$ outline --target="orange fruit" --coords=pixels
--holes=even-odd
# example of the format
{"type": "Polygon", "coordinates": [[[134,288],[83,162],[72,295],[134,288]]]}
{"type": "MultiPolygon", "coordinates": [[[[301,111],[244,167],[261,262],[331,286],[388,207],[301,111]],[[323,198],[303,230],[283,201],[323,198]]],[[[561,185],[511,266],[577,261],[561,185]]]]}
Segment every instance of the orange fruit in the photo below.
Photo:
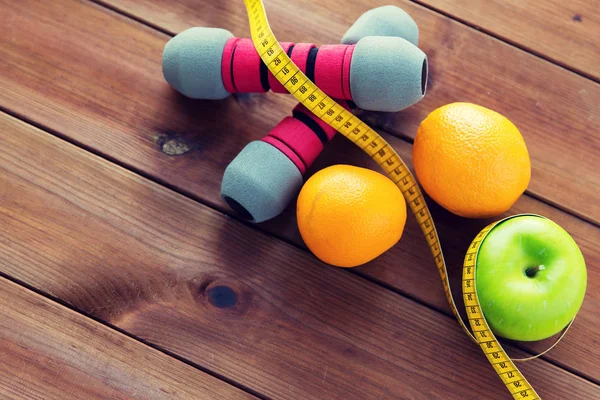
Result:
{"type": "Polygon", "coordinates": [[[413,148],[413,161],[417,177],[424,190],[439,204],[451,212],[463,217],[480,218],[496,216],[508,210],[525,190],[530,182],[531,170],[529,154],[523,138],[514,124],[499,113],[478,105],[467,103],[453,103],[441,107],[430,113],[421,123],[417,132],[413,148]]]}
{"type": "Polygon", "coordinates": [[[304,241],[313,254],[326,263],[341,267],[354,267],[370,261],[383,253],[397,243],[402,234],[406,220],[406,203],[400,190],[391,180],[379,173],[368,169],[347,165],[335,165],[319,171],[308,180],[302,188],[297,201],[297,219],[300,232],[304,241]]]}

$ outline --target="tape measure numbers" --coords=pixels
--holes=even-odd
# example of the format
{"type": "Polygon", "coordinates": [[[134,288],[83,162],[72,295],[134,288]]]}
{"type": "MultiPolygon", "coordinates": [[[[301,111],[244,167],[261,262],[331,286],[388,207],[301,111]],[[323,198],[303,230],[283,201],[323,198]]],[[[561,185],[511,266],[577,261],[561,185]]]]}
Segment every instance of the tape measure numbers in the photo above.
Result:
{"type": "Polygon", "coordinates": [[[480,232],[470,246],[464,264],[462,284],[468,318],[474,334],[469,331],[459,314],[451,293],[446,265],[434,223],[421,191],[415,179],[404,162],[396,152],[382,137],[353,114],[338,104],[315,85],[290,59],[279,44],[270,28],[262,0],[244,0],[249,19],[252,40],[261,58],[269,70],[286,89],[302,104],[320,118],[367,153],[389,176],[401,191],[417,220],[426,239],[442,281],[446,296],[452,310],[462,328],[475,343],[479,344],[489,361],[515,399],[539,400],[538,395],[507,354],[491,331],[482,313],[475,289],[475,269],[478,251],[482,241],[492,228],[502,221],[490,225],[480,232]]]}
{"type": "Polygon", "coordinates": [[[482,242],[491,230],[499,224],[514,217],[509,217],[489,225],[480,232],[471,243],[466,254],[463,266],[462,287],[463,296],[468,318],[476,340],[490,363],[515,399],[539,399],[538,395],[497,340],[490,328],[482,312],[476,290],[476,281],[475,277],[477,258],[482,242]]]}

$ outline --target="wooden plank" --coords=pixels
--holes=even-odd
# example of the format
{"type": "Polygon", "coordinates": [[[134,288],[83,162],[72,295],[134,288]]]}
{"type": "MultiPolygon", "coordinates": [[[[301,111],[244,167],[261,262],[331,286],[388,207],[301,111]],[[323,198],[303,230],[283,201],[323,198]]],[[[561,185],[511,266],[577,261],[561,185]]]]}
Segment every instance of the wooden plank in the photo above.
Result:
{"type": "Polygon", "coordinates": [[[478,28],[544,57],[600,81],[600,40],[600,20],[598,16],[598,2],[593,0],[575,0],[566,2],[557,0],[536,1],[506,0],[494,0],[482,2],[477,0],[419,0],[419,2],[478,28]]]}
{"type": "MultiPolygon", "coordinates": [[[[158,60],[166,37],[93,5],[85,3],[47,3],[30,5],[27,1],[14,15],[20,29],[1,31],[8,38],[5,56],[0,59],[6,72],[0,79],[5,90],[0,98],[14,110],[50,127],[71,138],[220,209],[225,209],[218,197],[221,176],[226,164],[250,140],[259,138],[278,121],[265,113],[265,107],[273,107],[285,116],[294,102],[287,96],[247,96],[222,102],[188,101],[174,94],[162,79],[158,60]],[[160,147],[168,139],[187,144],[192,150],[178,157],[167,155],[160,147]],[[90,23],[103,27],[90,34],[90,23]],[[130,37],[130,40],[115,41],[113,37],[130,37]],[[92,60],[91,64],[81,64],[81,60],[92,60]],[[27,32],[26,39],[18,32],[27,32]],[[59,26],[53,21],[61,19],[59,26]]],[[[446,307],[439,281],[420,233],[411,217],[402,241],[390,252],[361,270],[372,278],[391,285],[401,292],[441,309],[446,307]],[[390,264],[419,266],[412,268],[391,268],[390,264]]],[[[590,267],[590,289],[579,319],[573,330],[579,329],[585,340],[579,340],[579,336],[571,335],[548,357],[583,374],[600,380],[595,362],[600,356],[600,347],[587,348],[589,338],[598,337],[600,327],[592,323],[580,324],[579,320],[592,321],[600,303],[600,279],[590,267]]],[[[568,228],[582,246],[588,265],[594,266],[600,258],[598,247],[598,232],[591,226],[524,196],[510,212],[540,212],[568,228]]],[[[457,280],[462,256],[469,241],[484,222],[459,220],[436,208],[436,220],[440,226],[444,248],[457,280]]],[[[329,147],[320,164],[340,162],[368,165],[365,157],[342,140],[335,140],[329,147]]],[[[173,16],[162,8],[162,17],[170,21],[212,16],[219,25],[224,12],[215,5],[227,6],[223,2],[209,3],[203,13],[173,2],[173,16]]],[[[296,244],[301,245],[293,214],[289,214],[261,227],[296,244]]],[[[587,154],[588,162],[579,170],[577,190],[595,190],[595,185],[585,181],[588,167],[595,165],[594,156],[587,154]]],[[[269,1],[269,13],[283,16],[273,20],[277,32],[283,29],[283,21],[292,10],[269,1]]],[[[339,29],[355,16],[336,15],[326,29],[339,29]],[[348,18],[345,24],[335,18],[348,18]]],[[[410,161],[410,148],[405,142],[390,139],[391,143],[410,161]]],[[[460,35],[478,38],[477,34],[451,22],[446,23],[460,35]]],[[[229,8],[229,19],[243,23],[238,5],[229,8]]],[[[426,11],[409,10],[424,22],[430,17],[426,11]]],[[[595,138],[591,137],[580,152],[592,151],[595,138]]],[[[316,16],[331,15],[324,10],[317,7],[316,16]]],[[[237,34],[244,34],[245,27],[239,26],[237,34]]],[[[410,120],[410,110],[401,114],[410,120]]],[[[333,41],[324,36],[322,42],[333,41]]],[[[300,40],[315,40],[314,36],[300,40]]]]}
{"type": "MultiPolygon", "coordinates": [[[[422,102],[400,113],[371,115],[367,118],[373,125],[405,137],[413,137],[420,122],[435,108],[456,101],[474,102],[498,111],[513,121],[519,128],[527,141],[532,160],[533,177],[529,189],[531,193],[600,225],[600,204],[597,200],[600,186],[600,135],[594,134],[600,131],[600,85],[443,16],[406,0],[394,2],[407,11],[416,21],[420,29],[420,46],[429,57],[430,79],[427,95],[422,102]]],[[[365,1],[361,0],[347,1],[334,0],[316,4],[311,0],[267,0],[266,7],[272,27],[278,39],[324,43],[335,43],[358,15],[370,8],[387,4],[387,0],[365,1]]],[[[167,3],[157,0],[103,0],[103,2],[172,33],[176,33],[191,26],[215,26],[228,29],[238,36],[247,36],[248,30],[244,8],[238,3],[186,0],[177,0],[167,3]]],[[[246,112],[260,114],[259,110],[249,107],[246,112]]],[[[593,13],[588,13],[592,19],[597,18],[593,13]]],[[[285,111],[291,108],[285,102],[285,111]]],[[[588,37],[593,41],[598,35],[588,37]]],[[[589,51],[599,56],[591,47],[589,51]]],[[[158,50],[155,57],[161,59],[158,50]]]]}
{"type": "Polygon", "coordinates": [[[0,278],[0,352],[0,398],[16,400],[47,399],[65,400],[72,399],[217,399],[249,399],[254,397],[194,368],[47,299],[3,278],[0,278]]]}
{"type": "MultiPolygon", "coordinates": [[[[324,266],[302,251],[258,232],[223,215],[3,114],[0,120],[0,186],[2,190],[0,221],[0,264],[3,272],[61,299],[105,321],[269,397],[286,399],[309,398],[417,398],[421,399],[506,398],[505,390],[482,354],[450,318],[338,268],[324,266]]],[[[522,366],[523,370],[544,398],[565,398],[574,390],[582,400],[599,398],[600,387],[542,360],[522,366]]]]}
{"type": "MultiPolygon", "coordinates": [[[[92,5],[27,0],[12,8],[4,4],[2,40],[2,84],[5,89],[0,96],[0,105],[66,134],[73,139],[196,195],[206,192],[200,186],[211,181],[205,174],[206,168],[197,162],[201,152],[210,152],[212,160],[224,166],[249,139],[260,137],[276,124],[278,119],[289,113],[293,101],[283,96],[265,96],[255,101],[196,102],[183,99],[166,86],[160,70],[161,51],[167,37],[119,18],[92,5]],[[157,152],[156,138],[171,136],[184,141],[193,150],[190,163],[157,152]],[[280,112],[271,117],[265,117],[264,106],[276,107],[280,112]],[[103,28],[92,31],[86,28],[94,21],[103,28]],[[135,39],[116,43],[114,38],[124,36],[135,39]],[[69,7],[75,7],[81,12],[67,13],[69,7]],[[81,60],[91,60],[88,66],[81,60]]],[[[530,192],[596,223],[600,223],[600,205],[596,200],[600,185],[600,140],[597,134],[600,118],[600,86],[416,5],[401,1],[400,5],[412,14],[421,27],[423,48],[431,60],[431,85],[425,100],[404,112],[369,118],[374,124],[394,133],[412,137],[420,121],[434,108],[455,100],[473,101],[499,111],[515,122],[527,140],[533,161],[533,176],[530,192]]],[[[224,25],[238,35],[246,34],[247,29],[242,6],[223,6],[220,2],[199,3],[188,0],[165,2],[112,0],[115,5],[137,13],[171,31],[177,31],[191,25],[224,25]]],[[[294,19],[295,9],[271,0],[268,9],[279,37],[318,42],[334,42],[358,14],[370,6],[361,3],[343,8],[345,13],[334,13],[335,1],[316,6],[303,0],[293,4],[301,8],[294,19]],[[323,30],[308,32],[305,27],[318,25],[323,30]],[[336,14],[328,23],[322,20],[336,14]]],[[[214,185],[218,185],[221,169],[215,175],[214,185]]]]}

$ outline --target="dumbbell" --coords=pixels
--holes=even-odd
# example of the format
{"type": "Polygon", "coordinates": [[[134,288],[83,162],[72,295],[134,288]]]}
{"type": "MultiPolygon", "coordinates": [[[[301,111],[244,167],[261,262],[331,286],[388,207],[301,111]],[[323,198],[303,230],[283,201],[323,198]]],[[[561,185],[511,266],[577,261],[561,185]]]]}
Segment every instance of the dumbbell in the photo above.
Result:
{"type": "MultiPolygon", "coordinates": [[[[261,222],[272,218],[280,214],[298,193],[303,183],[303,174],[321,151],[326,143],[335,135],[336,131],[299,103],[295,108],[291,117],[285,117],[263,140],[250,142],[228,166],[225,171],[221,188],[221,195],[224,201],[241,217],[253,222],[261,222]]],[[[418,42],[418,29],[414,20],[400,8],[393,6],[384,6],[369,11],[359,17],[343,37],[342,41],[350,44],[363,39],[362,32],[380,35],[404,35],[416,46],[418,42]]],[[[348,108],[348,103],[340,101],[341,105],[348,108]]]]}
{"type": "MultiPolygon", "coordinates": [[[[358,107],[366,110],[396,112],[419,101],[425,95],[427,70],[427,59],[424,53],[409,41],[399,37],[370,36],[361,38],[356,44],[327,45],[319,47],[313,44],[303,43],[294,44],[287,42],[280,44],[292,60],[312,81],[331,97],[353,101],[358,107]]],[[[217,28],[195,27],[179,33],[166,44],[163,54],[163,73],[167,82],[184,95],[192,98],[214,100],[226,98],[232,93],[248,93],[272,91],[279,93],[289,93],[269,71],[256,50],[251,39],[236,38],[228,31],[217,28]]]]}

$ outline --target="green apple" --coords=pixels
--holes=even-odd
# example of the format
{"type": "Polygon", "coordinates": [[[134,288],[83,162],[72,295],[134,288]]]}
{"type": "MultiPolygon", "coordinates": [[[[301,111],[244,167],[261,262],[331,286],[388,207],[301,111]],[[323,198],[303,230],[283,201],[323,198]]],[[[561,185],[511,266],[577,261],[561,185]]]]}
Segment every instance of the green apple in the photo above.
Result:
{"type": "Polygon", "coordinates": [[[493,332],[504,338],[522,341],[532,341],[545,339],[561,331],[576,315],[583,301],[586,289],[587,277],[585,261],[577,244],[565,230],[551,220],[542,217],[530,215],[520,215],[502,222],[493,228],[482,243],[477,261],[476,278],[476,287],[482,310],[493,332]]]}

